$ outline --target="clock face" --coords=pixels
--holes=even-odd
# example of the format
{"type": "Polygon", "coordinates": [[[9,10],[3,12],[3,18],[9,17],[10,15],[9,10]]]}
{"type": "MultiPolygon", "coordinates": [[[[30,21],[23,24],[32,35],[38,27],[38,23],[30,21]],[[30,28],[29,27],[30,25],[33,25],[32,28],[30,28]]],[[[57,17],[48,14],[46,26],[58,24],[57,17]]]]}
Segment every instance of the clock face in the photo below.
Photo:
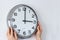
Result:
{"type": "Polygon", "coordinates": [[[30,37],[36,30],[37,24],[37,20],[38,22],[37,16],[34,10],[30,7],[26,5],[21,4],[19,5],[18,5],[12,8],[7,17],[7,22],[8,26],[13,28],[17,33],[19,37],[24,38],[30,37]]]}

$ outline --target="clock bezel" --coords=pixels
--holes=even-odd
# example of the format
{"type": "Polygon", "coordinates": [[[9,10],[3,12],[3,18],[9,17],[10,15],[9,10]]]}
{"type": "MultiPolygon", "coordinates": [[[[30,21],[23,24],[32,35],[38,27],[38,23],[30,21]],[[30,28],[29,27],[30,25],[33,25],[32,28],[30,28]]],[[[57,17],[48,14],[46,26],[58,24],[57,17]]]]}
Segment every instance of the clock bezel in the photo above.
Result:
{"type": "Polygon", "coordinates": [[[7,25],[9,28],[11,25],[11,23],[9,27],[9,23],[8,22],[12,16],[13,12],[18,8],[22,6],[25,6],[31,9],[34,13],[36,17],[37,21],[36,28],[34,32],[29,36],[25,36],[23,37],[20,35],[18,35],[18,38],[22,38],[23,39],[31,37],[36,31],[38,23],[38,18],[35,11],[33,10],[34,9],[29,6],[24,4],[21,4],[14,6],[10,11],[8,14],[7,19],[7,25]]]}

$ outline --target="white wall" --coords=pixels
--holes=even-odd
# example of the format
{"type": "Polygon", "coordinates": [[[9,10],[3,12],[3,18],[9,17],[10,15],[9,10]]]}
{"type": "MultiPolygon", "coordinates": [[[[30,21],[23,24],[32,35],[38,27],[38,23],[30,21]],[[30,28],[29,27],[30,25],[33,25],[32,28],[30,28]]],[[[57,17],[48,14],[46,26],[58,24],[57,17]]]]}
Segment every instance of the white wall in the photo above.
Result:
{"type": "MultiPolygon", "coordinates": [[[[38,17],[43,29],[42,40],[60,40],[59,36],[60,38],[60,17],[59,19],[60,15],[60,1],[58,0],[0,0],[0,40],[7,40],[6,34],[7,28],[6,20],[8,12],[9,12],[11,8],[12,8],[18,4],[26,4],[30,6],[35,9],[36,13],[37,13],[38,17]]],[[[28,39],[23,39],[26,40],[35,40],[35,37],[34,36],[28,39]]],[[[21,40],[23,40],[22,38],[21,40]]]]}

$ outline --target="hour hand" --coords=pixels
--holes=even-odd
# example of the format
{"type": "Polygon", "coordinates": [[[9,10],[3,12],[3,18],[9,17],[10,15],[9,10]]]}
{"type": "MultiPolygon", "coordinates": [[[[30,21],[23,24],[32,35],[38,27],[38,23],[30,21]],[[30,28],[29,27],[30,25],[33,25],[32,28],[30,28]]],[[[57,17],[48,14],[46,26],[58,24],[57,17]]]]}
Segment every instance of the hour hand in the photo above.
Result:
{"type": "Polygon", "coordinates": [[[23,22],[32,22],[34,21],[27,20],[23,20],[23,22]]]}

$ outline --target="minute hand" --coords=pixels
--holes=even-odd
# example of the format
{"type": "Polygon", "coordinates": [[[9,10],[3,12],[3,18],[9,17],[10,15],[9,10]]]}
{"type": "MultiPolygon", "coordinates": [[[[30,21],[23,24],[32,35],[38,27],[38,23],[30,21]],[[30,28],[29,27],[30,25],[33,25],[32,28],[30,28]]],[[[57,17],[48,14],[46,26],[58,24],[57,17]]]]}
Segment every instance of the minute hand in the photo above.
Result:
{"type": "MultiPolygon", "coordinates": [[[[24,20],[26,20],[26,8],[24,8],[24,20]]],[[[27,23],[25,22],[24,22],[25,24],[27,23]]]]}

